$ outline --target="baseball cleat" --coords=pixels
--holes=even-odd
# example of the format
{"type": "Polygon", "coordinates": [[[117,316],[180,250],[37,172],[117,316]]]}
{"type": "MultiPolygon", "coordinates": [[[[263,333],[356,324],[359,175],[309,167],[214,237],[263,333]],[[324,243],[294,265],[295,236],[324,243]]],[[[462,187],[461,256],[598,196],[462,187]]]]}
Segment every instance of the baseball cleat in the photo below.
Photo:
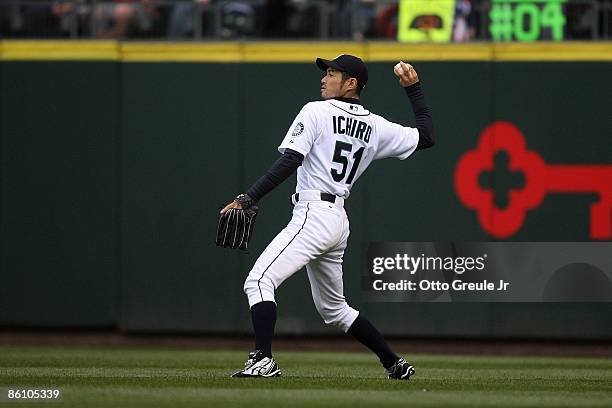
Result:
{"type": "Polygon", "coordinates": [[[400,358],[395,364],[388,369],[386,371],[389,379],[409,380],[411,376],[415,374],[415,370],[413,366],[402,358],[400,358]]]}
{"type": "Polygon", "coordinates": [[[281,371],[273,358],[264,356],[260,350],[256,350],[249,353],[249,357],[245,364],[245,368],[232,374],[231,377],[276,377],[281,375],[281,371]]]}

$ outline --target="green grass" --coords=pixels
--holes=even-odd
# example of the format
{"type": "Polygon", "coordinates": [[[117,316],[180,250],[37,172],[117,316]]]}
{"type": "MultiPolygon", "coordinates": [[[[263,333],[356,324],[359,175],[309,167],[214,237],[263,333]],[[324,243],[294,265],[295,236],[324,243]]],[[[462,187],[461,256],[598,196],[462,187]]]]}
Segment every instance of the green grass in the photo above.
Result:
{"type": "Polygon", "coordinates": [[[534,406],[612,406],[612,361],[608,359],[531,357],[486,357],[431,355],[407,355],[416,368],[416,374],[411,381],[393,381],[385,379],[382,369],[372,354],[354,353],[276,352],[275,356],[284,374],[279,378],[236,379],[228,377],[232,371],[242,366],[246,356],[244,352],[226,351],[200,351],[175,349],[0,347],[0,386],[39,387],[61,387],[65,393],[63,403],[23,402],[7,404],[0,402],[0,406],[114,407],[223,407],[246,406],[263,408],[305,406],[309,407],[416,406],[534,406]]]}

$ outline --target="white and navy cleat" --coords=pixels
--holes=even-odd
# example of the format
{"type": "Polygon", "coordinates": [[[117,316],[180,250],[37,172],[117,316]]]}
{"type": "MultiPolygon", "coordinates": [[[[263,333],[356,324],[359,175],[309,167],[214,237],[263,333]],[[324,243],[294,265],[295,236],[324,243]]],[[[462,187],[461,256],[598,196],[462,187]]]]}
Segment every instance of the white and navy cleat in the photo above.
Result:
{"type": "Polygon", "coordinates": [[[249,353],[249,357],[245,364],[245,368],[231,375],[231,377],[276,377],[281,375],[281,371],[273,358],[263,356],[263,354],[260,350],[256,350],[249,353]]]}
{"type": "Polygon", "coordinates": [[[415,370],[413,366],[402,358],[400,358],[395,364],[388,369],[386,371],[389,379],[409,380],[411,376],[415,374],[415,370]]]}

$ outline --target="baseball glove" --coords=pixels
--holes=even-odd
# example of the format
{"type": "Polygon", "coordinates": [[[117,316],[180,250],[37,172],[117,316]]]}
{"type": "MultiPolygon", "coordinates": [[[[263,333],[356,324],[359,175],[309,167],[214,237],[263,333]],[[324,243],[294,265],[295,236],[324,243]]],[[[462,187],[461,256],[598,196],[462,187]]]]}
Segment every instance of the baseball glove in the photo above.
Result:
{"type": "Polygon", "coordinates": [[[221,247],[235,249],[247,250],[248,246],[253,230],[258,211],[258,207],[252,204],[251,198],[241,193],[235,200],[242,205],[242,209],[231,208],[224,213],[219,215],[216,237],[216,245],[221,247]]]}

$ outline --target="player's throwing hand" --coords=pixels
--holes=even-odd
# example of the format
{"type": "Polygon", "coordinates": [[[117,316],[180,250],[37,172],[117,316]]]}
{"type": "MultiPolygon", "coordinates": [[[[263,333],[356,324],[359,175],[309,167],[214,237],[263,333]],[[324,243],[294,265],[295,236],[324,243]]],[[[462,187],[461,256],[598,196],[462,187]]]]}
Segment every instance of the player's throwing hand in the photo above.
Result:
{"type": "Polygon", "coordinates": [[[400,85],[403,87],[407,87],[419,82],[418,74],[412,66],[412,65],[406,63],[402,61],[395,65],[394,70],[395,75],[398,76],[400,85]]]}

